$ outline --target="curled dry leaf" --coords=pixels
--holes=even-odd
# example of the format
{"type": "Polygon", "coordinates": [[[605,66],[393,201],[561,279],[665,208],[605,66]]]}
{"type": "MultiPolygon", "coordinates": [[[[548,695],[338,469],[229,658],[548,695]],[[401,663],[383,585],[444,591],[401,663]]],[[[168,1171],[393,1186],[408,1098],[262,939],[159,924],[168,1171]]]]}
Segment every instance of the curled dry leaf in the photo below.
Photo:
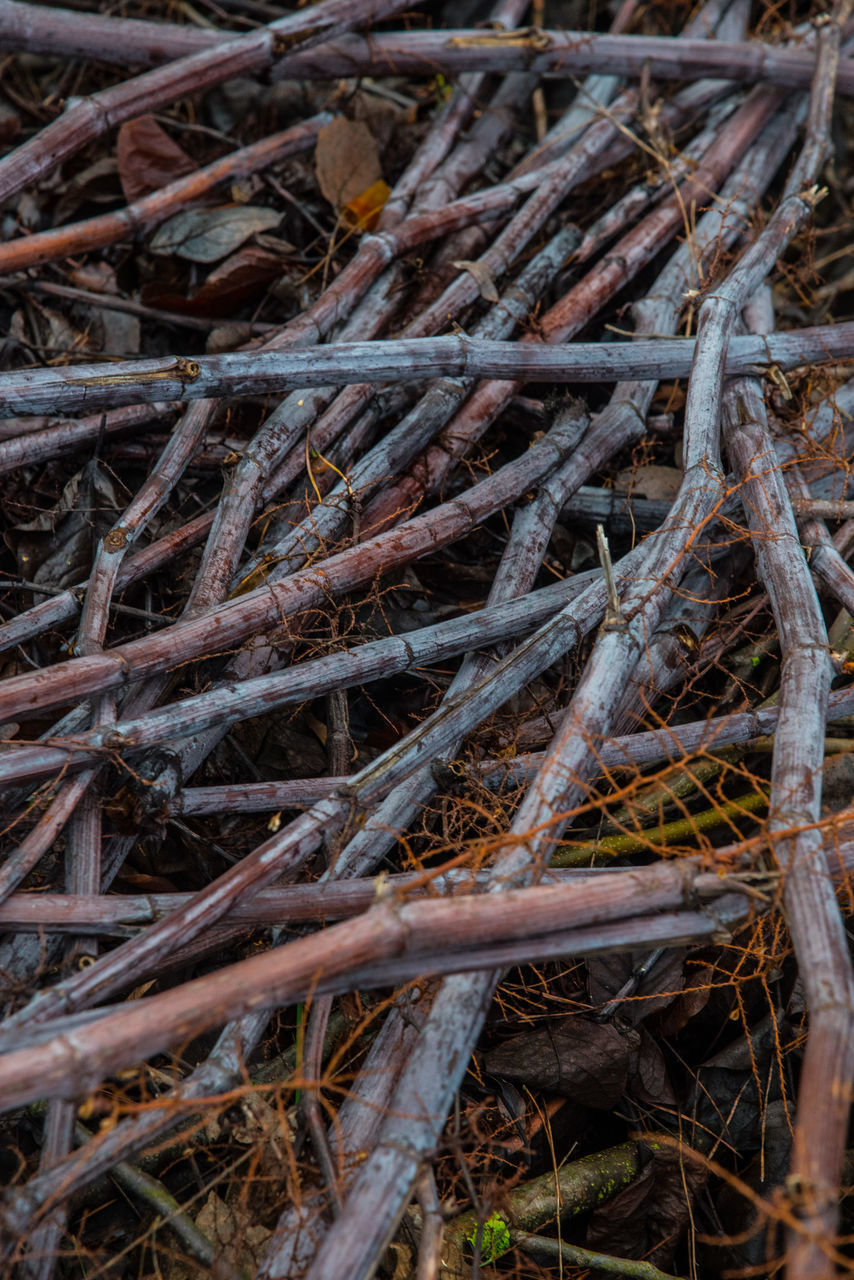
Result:
{"type": "Polygon", "coordinates": [[[120,181],[126,200],[130,203],[193,171],[197,166],[187,154],[149,114],[123,123],[118,132],[116,150],[120,181]]]}
{"type": "Polygon", "coordinates": [[[253,235],[277,226],[282,214],[264,206],[230,206],[196,210],[179,213],[162,225],[151,239],[149,247],[153,253],[162,255],[171,254],[194,262],[214,262],[226,257],[253,235]]]}
{"type": "MultiPolygon", "coordinates": [[[[660,957],[642,979],[634,992],[620,1005],[620,1017],[635,1025],[666,1008],[684,987],[683,952],[672,949],[660,957]]],[[[626,981],[632,976],[635,960],[627,954],[592,957],[588,963],[588,978],[590,998],[593,1005],[604,1005],[618,994],[626,981]]]]}
{"type": "Polygon", "coordinates": [[[669,1268],[672,1264],[680,1234],[690,1215],[692,1200],[707,1176],[705,1170],[676,1150],[662,1147],[654,1150],[653,1157],[644,1167],[635,1181],[593,1212],[588,1222],[586,1243],[588,1247],[624,1258],[644,1258],[659,1267],[669,1268]]]}
{"type": "Polygon", "coordinates": [[[88,166],[64,183],[53,212],[53,223],[56,227],[78,215],[80,209],[87,205],[111,204],[120,198],[117,162],[113,157],[105,156],[88,166]]]}
{"type": "MultiPolygon", "coordinates": [[[[247,1207],[239,1202],[230,1204],[212,1190],[195,1219],[196,1227],[210,1242],[215,1252],[232,1268],[236,1267],[253,1274],[260,1260],[263,1248],[272,1233],[266,1227],[251,1224],[247,1207]]],[[[168,1265],[164,1273],[168,1280],[193,1280],[201,1273],[198,1267],[176,1256],[168,1265]]],[[[205,1267],[205,1274],[211,1273],[205,1267]]]]}
{"type": "Polygon", "coordinates": [[[77,267],[73,267],[69,273],[70,282],[79,289],[97,293],[112,294],[119,294],[119,289],[115,269],[110,265],[104,262],[87,262],[77,267]]]}
{"type": "Polygon", "coordinates": [[[380,179],[348,203],[344,208],[345,219],[352,225],[361,230],[371,231],[376,227],[381,213],[390,193],[390,189],[384,180],[380,179]]]}

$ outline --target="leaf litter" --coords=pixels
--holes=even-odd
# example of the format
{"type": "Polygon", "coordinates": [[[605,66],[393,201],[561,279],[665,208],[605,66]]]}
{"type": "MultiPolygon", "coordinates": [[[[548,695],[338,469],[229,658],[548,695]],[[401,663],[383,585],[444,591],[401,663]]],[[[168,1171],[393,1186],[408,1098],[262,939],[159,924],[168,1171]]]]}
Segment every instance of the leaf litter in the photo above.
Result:
{"type": "MultiPolygon", "coordinates": [[[[0,1023],[0,1068],[19,1042],[39,1051],[40,992],[84,1029],[92,1002],[151,1010],[148,1034],[114,1072],[96,1065],[75,1103],[36,1098],[2,1118],[4,1265],[28,1267],[41,1249],[55,1275],[201,1275],[192,1240],[224,1267],[257,1276],[434,1275],[455,1240],[458,1276],[599,1274],[590,1251],[686,1274],[811,1274],[781,1225],[803,1210],[791,1161],[811,1018],[801,938],[787,934],[773,825],[756,806],[732,817],[729,802],[774,788],[770,738],[744,732],[729,755],[701,746],[703,773],[678,734],[713,722],[720,709],[774,715],[784,676],[765,534],[747,529],[758,503],[736,472],[733,433],[764,412],[781,457],[769,470],[792,478],[798,449],[812,497],[845,501],[850,453],[848,364],[810,357],[785,373],[763,361],[731,407],[721,522],[681,529],[694,577],[674,578],[666,612],[644,635],[619,714],[603,734],[572,698],[621,616],[580,638],[523,679],[501,666],[508,692],[434,751],[424,734],[523,645],[523,623],[485,645],[478,613],[598,570],[594,527],[604,509],[621,593],[643,612],[619,566],[662,521],[643,503],[671,506],[685,490],[692,406],[686,378],[624,384],[574,383],[592,431],[529,479],[520,473],[572,411],[565,383],[434,383],[433,394],[459,398],[434,431],[404,359],[381,391],[308,387],[283,401],[245,389],[216,403],[196,436],[191,413],[165,401],[142,423],[135,405],[18,420],[21,464],[4,475],[3,682],[34,680],[5,722],[0,767],[35,742],[66,753],[53,770],[9,785],[3,892],[10,912],[43,905],[35,928],[7,922],[0,946],[6,1024],[0,1023]],[[251,959],[324,937],[350,910],[399,913],[423,893],[430,908],[449,888],[478,890],[509,846],[524,793],[572,706],[591,748],[587,763],[566,765],[566,847],[583,850],[584,867],[546,873],[556,893],[575,874],[580,911],[560,948],[555,925],[520,959],[527,907],[475,962],[477,973],[502,972],[481,1026],[440,986],[446,954],[464,969],[481,944],[473,922],[415,955],[425,972],[375,957],[325,1006],[319,965],[299,997],[254,1023],[251,1003],[217,1042],[222,1017],[152,1053],[162,998],[217,973],[239,991],[251,959]],[[271,837],[290,840],[302,820],[323,836],[264,893],[236,892],[232,911],[114,980],[113,995],[78,996],[86,974],[244,863],[271,837]],[[257,707],[250,718],[187,731],[179,709],[193,695],[220,697],[263,676],[296,679],[318,672],[299,702],[257,707]],[[178,639],[120,692],[94,683],[55,705],[48,689],[71,655],[120,665],[172,628],[178,639]],[[406,634],[408,646],[468,616],[473,626],[458,649],[426,648],[403,670],[381,651],[343,686],[323,663],[406,634]],[[100,1183],[98,1145],[110,1135],[114,1156],[154,1171],[130,1205],[100,1183]],[[389,767],[413,745],[430,763],[369,800],[334,789],[389,767]],[[634,911],[596,916],[595,877],[607,868],[640,876],[634,911]],[[112,721],[173,714],[168,733],[143,749],[108,737],[112,721]],[[652,872],[682,866],[684,897],[646,910],[652,872]],[[217,629],[270,593],[267,620],[220,643],[217,629]],[[400,1221],[392,1248],[366,1259],[361,1240],[388,1215],[400,1221]],[[417,1151],[411,1182],[378,1177],[383,1152],[417,1151]],[[104,732],[89,780],[75,754],[76,733],[104,732]],[[552,1199],[531,1227],[512,1216],[548,1184],[552,1199]],[[157,1210],[162,1188],[186,1216],[184,1237],[157,1210]],[[644,757],[640,739],[665,725],[669,753],[644,757]],[[504,486],[494,506],[469,507],[479,481],[504,486]],[[91,914],[75,926],[61,922],[67,893],[91,914]],[[444,1056],[428,1045],[449,1045],[435,1009],[463,1030],[444,1056]],[[574,1253],[547,1260],[517,1230],[574,1253]],[[362,893],[357,907],[321,904],[330,890],[362,893]],[[415,1119],[454,1075],[430,1126],[415,1119]],[[333,793],[349,797],[337,815],[311,808],[333,793]],[[563,491],[560,468],[576,448],[576,477],[563,491]],[[451,544],[441,522],[471,510],[451,544]],[[625,834],[635,843],[615,858],[607,841],[625,834]],[[731,919],[723,910],[728,886],[742,897],[731,919]]],[[[530,70],[558,36],[511,31],[508,13],[455,46],[483,51],[459,74],[425,62],[411,76],[394,68],[432,27],[411,14],[313,53],[274,85],[259,70],[200,93],[191,82],[51,167],[2,204],[5,243],[34,256],[0,276],[3,372],[31,377],[96,361],[106,379],[122,354],[190,361],[273,337],[274,347],[454,332],[560,345],[632,332],[697,334],[697,309],[716,297],[748,241],[717,232],[698,280],[669,278],[672,317],[647,322],[659,275],[685,235],[684,207],[661,232],[678,165],[691,174],[730,115],[707,115],[690,61],[644,79],[629,111],[612,95],[584,134],[588,163],[560,196],[553,170],[525,179],[542,155],[530,94],[544,92],[551,124],[565,119],[578,81],[530,70]],[[38,236],[104,216],[281,129],[307,127],[298,147],[144,231],[67,255],[38,236]],[[440,217],[456,201],[473,201],[459,228],[416,243],[392,241],[399,217],[440,217]],[[570,221],[579,235],[525,294],[521,276],[570,221]],[[510,174],[519,189],[497,215],[477,212],[510,174]],[[636,111],[652,129],[642,154],[631,148],[636,111]],[[381,263],[371,231],[405,249],[381,263]],[[496,326],[521,296],[516,329],[496,326]],[[325,81],[311,67],[323,55],[336,69],[325,81]]],[[[835,169],[815,173],[834,193],[768,264],[770,328],[789,332],[846,319],[850,142],[834,121],[835,169]]],[[[12,159],[23,135],[38,148],[56,102],[131,80],[119,43],[100,61],[92,18],[123,21],[94,3],[76,14],[91,61],[53,52],[43,23],[44,52],[9,53],[0,136],[12,159]]],[[[844,689],[852,647],[848,511],[828,523],[841,567],[815,528],[800,521],[844,689]]],[[[849,915],[850,708],[826,728],[825,803],[817,822],[849,915]]],[[[761,5],[748,32],[738,3],[723,34],[734,49],[806,37],[761,5]]],[[[626,7],[620,20],[678,53],[687,6],[626,7]]],[[[184,27],[158,3],[132,13],[187,41],[244,22],[234,10],[184,27]]],[[[785,176],[774,172],[744,206],[756,237],[783,198],[785,176]]],[[[611,16],[569,3],[530,17],[559,34],[611,16]]],[[[690,241],[727,173],[700,171],[705,188],[690,199],[690,241]]],[[[823,1220],[822,1248],[847,1251],[848,1199],[838,1228],[823,1220]]],[[[431,18],[434,35],[465,20],[446,5],[431,18]]],[[[844,53],[835,119],[850,115],[844,53]]],[[[779,129],[795,90],[761,128],[779,129]]],[[[590,80],[575,107],[604,91],[590,80]]]]}

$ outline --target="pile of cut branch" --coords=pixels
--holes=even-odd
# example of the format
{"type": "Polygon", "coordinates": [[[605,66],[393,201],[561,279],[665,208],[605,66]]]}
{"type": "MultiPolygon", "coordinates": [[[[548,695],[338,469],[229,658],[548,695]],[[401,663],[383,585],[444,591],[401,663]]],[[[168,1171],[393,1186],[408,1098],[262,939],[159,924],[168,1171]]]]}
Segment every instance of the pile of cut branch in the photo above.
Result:
{"type": "Polygon", "coordinates": [[[854,1068],[854,979],[844,918],[853,901],[854,509],[847,486],[854,443],[854,323],[844,320],[850,292],[852,8],[714,0],[698,5],[509,0],[406,9],[396,0],[325,0],[287,14],[272,0],[98,6],[0,2],[0,333],[0,462],[5,540],[0,578],[0,776],[3,780],[0,1271],[24,1277],[417,1277],[778,1274],[816,1280],[850,1269],[848,1111],[854,1068]]]}

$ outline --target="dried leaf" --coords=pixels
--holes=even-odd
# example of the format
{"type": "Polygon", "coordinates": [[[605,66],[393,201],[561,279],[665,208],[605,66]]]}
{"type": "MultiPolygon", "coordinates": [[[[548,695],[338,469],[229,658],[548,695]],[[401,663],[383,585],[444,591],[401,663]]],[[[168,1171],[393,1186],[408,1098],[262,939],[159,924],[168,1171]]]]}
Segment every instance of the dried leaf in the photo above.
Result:
{"type": "Polygon", "coordinates": [[[75,215],[83,204],[113,203],[122,197],[117,179],[118,169],[116,160],[111,157],[105,157],[88,166],[64,185],[53,212],[53,225],[60,225],[75,215]]]}
{"type": "Polygon", "coordinates": [[[583,1105],[604,1110],[612,1108],[625,1091],[631,1053],[640,1045],[635,1032],[622,1033],[614,1027],[576,1017],[568,1019],[556,1027],[529,1030],[491,1051],[485,1057],[485,1066],[488,1072],[506,1079],[562,1094],[583,1105]]]}
{"type": "Polygon", "coordinates": [[[79,289],[106,294],[119,294],[119,289],[115,269],[105,262],[88,262],[71,270],[69,276],[70,282],[79,289]]]}
{"type": "Polygon", "coordinates": [[[144,285],[140,295],[145,304],[184,314],[208,317],[232,316],[237,308],[256,299],[268,286],[282,274],[283,266],[280,258],[254,246],[246,246],[217,266],[208,276],[201,288],[189,298],[162,283],[154,281],[144,285]]]}
{"type": "Polygon", "coordinates": [[[632,1063],[629,1093],[632,1098],[646,1107],[664,1107],[670,1110],[676,1105],[676,1097],[671,1084],[664,1057],[656,1042],[644,1027],[639,1029],[641,1040],[640,1047],[632,1063]]]}
{"type": "Polygon", "coordinates": [[[720,1135],[737,1151],[758,1150],[763,1142],[762,1115],[765,1105],[782,1097],[777,1051],[778,1035],[784,1045],[790,1037],[789,1025],[781,1019],[779,1029],[772,1015],[767,1015],[750,1033],[749,1041],[742,1035],[717,1053],[699,1068],[690,1109],[700,1133],[720,1135]]]}
{"type": "Polygon", "coordinates": [[[125,198],[130,203],[193,171],[197,167],[187,154],[161,127],[149,114],[123,123],[118,133],[116,151],[120,179],[125,198]]]}
{"type": "Polygon", "coordinates": [[[588,1225],[586,1242],[589,1247],[623,1257],[647,1259],[660,1267],[670,1267],[684,1226],[689,1219],[689,1204],[705,1180],[706,1172],[694,1162],[685,1158],[678,1150],[662,1147],[655,1151],[654,1157],[633,1183],[592,1213],[588,1225]]]}
{"type": "Polygon", "coordinates": [[[153,894],[163,894],[174,893],[178,891],[175,882],[164,876],[158,875],[153,875],[126,868],[121,873],[121,881],[140,893],[153,894]]]}
{"type": "Polygon", "coordinates": [[[90,345],[87,336],[76,330],[65,317],[49,308],[32,301],[28,317],[20,310],[13,313],[9,326],[9,336],[29,346],[34,338],[45,353],[65,355],[86,350],[90,345]],[[31,324],[36,328],[36,334],[32,333],[31,324]]]}
{"type": "Polygon", "coordinates": [[[488,267],[481,262],[474,260],[455,260],[451,265],[470,274],[477,284],[481,297],[485,300],[496,304],[500,298],[493,276],[488,267]]]}
{"type": "Polygon", "coordinates": [[[343,117],[337,117],[319,132],[315,155],[315,169],[318,182],[324,197],[339,211],[359,197],[382,178],[382,171],[374,139],[366,124],[360,121],[351,121],[343,117]]]}
{"type": "Polygon", "coordinates": [[[210,273],[200,293],[196,295],[196,301],[207,307],[214,302],[215,297],[221,302],[225,298],[228,311],[245,301],[282,274],[283,264],[279,257],[254,246],[246,246],[223,262],[210,273]]]}
{"type": "Polygon", "coordinates": [[[674,1036],[692,1018],[704,1009],[711,995],[714,970],[708,966],[694,968],[686,977],[687,989],[682,992],[656,1022],[656,1028],[659,1034],[667,1037],[674,1036]]]}
{"type": "Polygon", "coordinates": [[[53,587],[65,587],[86,576],[91,560],[93,540],[98,534],[98,525],[112,518],[105,513],[118,508],[116,492],[108,475],[94,461],[90,461],[66,483],[59,503],[52,510],[41,512],[31,520],[17,525],[6,534],[6,541],[16,554],[19,572],[25,579],[53,587]]]}
{"type": "Polygon", "coordinates": [[[144,996],[156,985],[157,979],[150,979],[136,987],[125,997],[129,1001],[139,1000],[144,996]]]}
{"type": "Polygon", "coordinates": [[[619,1257],[637,1258],[644,1256],[647,1239],[646,1227],[651,1196],[654,1192],[655,1175],[653,1163],[649,1162],[634,1181],[611,1198],[606,1205],[593,1211],[587,1228],[586,1243],[588,1247],[604,1250],[619,1257]]]}
{"type": "Polygon", "coordinates": [[[109,313],[104,325],[106,331],[105,352],[111,355],[135,356],[139,354],[141,345],[141,328],[139,318],[127,313],[114,311],[109,313]]]}
{"type": "Polygon", "coordinates": [[[4,99],[0,99],[0,145],[8,145],[19,132],[21,125],[21,119],[17,111],[4,99]]]}
{"type": "Polygon", "coordinates": [[[683,473],[677,468],[651,464],[621,471],[616,478],[615,488],[620,491],[631,492],[634,496],[643,497],[651,500],[670,501],[676,496],[683,478],[683,473]]]}
{"type": "Polygon", "coordinates": [[[152,252],[162,255],[173,254],[185,259],[198,262],[214,262],[226,257],[253,235],[276,226],[281,219],[281,213],[265,207],[255,206],[224,206],[215,208],[186,211],[176,215],[161,226],[152,238],[149,246],[152,252]]]}
{"type": "MultiPolygon", "coordinates": [[[[739,1185],[723,1182],[714,1195],[715,1208],[721,1228],[721,1235],[730,1239],[715,1249],[713,1275],[736,1268],[743,1273],[750,1267],[752,1274],[760,1275],[767,1258],[773,1256],[773,1228],[769,1239],[767,1218],[745,1194],[739,1185]]],[[[741,1179],[765,1200],[785,1183],[790,1160],[792,1143],[791,1114],[782,1100],[768,1103],[763,1120],[763,1143],[761,1155],[757,1155],[740,1175],[741,1179]]],[[[843,1172],[843,1185],[850,1185],[851,1179],[843,1172]]]]}
{"type": "Polygon", "coordinates": [[[230,1131],[232,1138],[243,1146],[254,1146],[261,1142],[265,1142],[281,1133],[282,1125],[282,1118],[278,1110],[273,1107],[260,1094],[248,1093],[238,1103],[243,1119],[233,1121],[230,1131]]]}
{"type": "MultiPolygon", "coordinates": [[[[635,1024],[668,1006],[684,986],[683,964],[685,952],[674,949],[666,951],[645,975],[633,995],[621,1007],[621,1016],[635,1024]]],[[[588,986],[592,1005],[603,1005],[616,996],[633,972],[634,962],[630,955],[594,956],[588,963],[588,986]]]]}
{"type": "Polygon", "coordinates": [[[196,1225],[215,1245],[219,1246],[224,1257],[232,1264],[254,1270],[259,1261],[262,1249],[272,1234],[270,1230],[260,1225],[251,1225],[247,1207],[237,1201],[232,1208],[212,1191],[196,1219],[196,1225]]]}
{"type": "Polygon", "coordinates": [[[251,339],[253,327],[250,322],[227,321],[211,330],[206,341],[205,350],[207,354],[217,354],[236,350],[251,339]]]}

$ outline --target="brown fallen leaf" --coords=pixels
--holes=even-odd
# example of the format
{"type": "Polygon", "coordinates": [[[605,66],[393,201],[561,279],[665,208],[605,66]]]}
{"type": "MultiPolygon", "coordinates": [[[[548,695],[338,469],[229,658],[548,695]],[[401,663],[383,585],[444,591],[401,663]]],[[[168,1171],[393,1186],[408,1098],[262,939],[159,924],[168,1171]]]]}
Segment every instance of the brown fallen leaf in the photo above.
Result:
{"type": "MultiPolygon", "coordinates": [[[[73,218],[84,205],[111,204],[120,196],[117,163],[113,157],[103,156],[63,183],[53,213],[53,225],[58,226],[73,218]]],[[[19,211],[19,216],[24,221],[23,213],[19,211]]]]}
{"type": "Polygon", "coordinates": [[[315,153],[315,170],[321,192],[338,212],[383,178],[382,171],[374,138],[365,123],[337,117],[319,132],[315,153]]]}
{"type": "Polygon", "coordinates": [[[616,478],[615,487],[618,491],[630,491],[635,497],[643,497],[651,500],[670,501],[676,496],[683,478],[682,471],[674,467],[651,464],[621,471],[616,478]]]}
{"type": "Polygon", "coordinates": [[[118,132],[116,150],[120,181],[126,200],[130,203],[195,170],[197,166],[187,154],[149,114],[123,123],[118,132]]]}
{"type": "MultiPolygon", "coordinates": [[[[272,1234],[270,1230],[260,1225],[251,1225],[248,1208],[237,1201],[231,1205],[212,1190],[195,1219],[195,1226],[208,1238],[218,1254],[231,1266],[243,1269],[246,1274],[254,1274],[262,1255],[263,1249],[272,1234]]],[[[201,1274],[199,1268],[186,1260],[175,1256],[161,1267],[166,1280],[195,1280],[201,1274]]],[[[211,1274],[206,1267],[203,1274],[211,1274]]]]}
{"type": "Polygon", "coordinates": [[[528,1030],[485,1054],[484,1065],[489,1073],[511,1081],[559,1093],[584,1106],[607,1110],[613,1107],[625,1091],[631,1056],[641,1043],[637,1033],[630,1030],[620,1031],[611,1025],[596,1023],[580,1017],[573,1017],[554,1027],[528,1030]]]}
{"type": "Polygon", "coordinates": [[[477,284],[481,296],[484,300],[494,303],[499,302],[499,294],[492,274],[487,266],[479,261],[471,260],[455,260],[451,265],[470,274],[477,284]]]}
{"type": "Polygon", "coordinates": [[[690,1215],[691,1202],[707,1177],[706,1171],[674,1149],[659,1147],[633,1183],[593,1211],[588,1222],[586,1242],[588,1247],[625,1258],[643,1258],[659,1267],[670,1269],[682,1230],[690,1215]]]}
{"type": "Polygon", "coordinates": [[[237,308],[255,299],[275,280],[281,276],[283,269],[282,259],[253,245],[248,245],[230,256],[211,271],[200,289],[189,298],[159,279],[144,285],[141,292],[142,301],[147,305],[183,314],[196,315],[207,318],[232,315],[237,308]]]}
{"type": "Polygon", "coordinates": [[[87,262],[71,269],[69,273],[69,280],[75,287],[92,292],[108,294],[117,294],[119,290],[115,269],[109,264],[102,262],[87,262]]]}
{"type": "MultiPolygon", "coordinates": [[[[668,1006],[684,986],[684,952],[674,949],[665,952],[645,975],[631,997],[621,1005],[620,1016],[635,1025],[668,1006]]],[[[614,998],[632,974],[634,966],[632,956],[625,954],[592,957],[588,963],[588,981],[590,998],[593,1005],[603,1005],[614,998]]]]}

